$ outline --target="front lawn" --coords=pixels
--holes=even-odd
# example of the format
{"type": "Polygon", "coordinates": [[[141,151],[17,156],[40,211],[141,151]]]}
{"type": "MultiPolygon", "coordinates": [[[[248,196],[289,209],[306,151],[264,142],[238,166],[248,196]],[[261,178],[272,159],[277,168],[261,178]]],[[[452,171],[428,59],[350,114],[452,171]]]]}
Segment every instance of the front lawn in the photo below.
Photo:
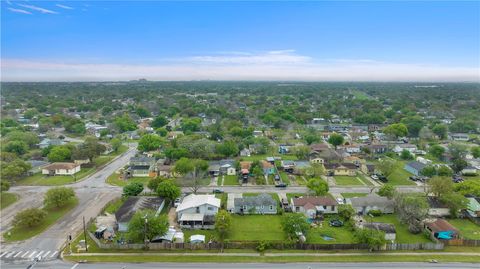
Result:
{"type": "Polygon", "coordinates": [[[224,186],[230,186],[239,185],[239,183],[238,176],[234,175],[225,175],[224,178],[224,183],[223,181],[224,186]]]}
{"type": "Polygon", "coordinates": [[[5,192],[1,192],[0,195],[0,209],[3,209],[14,203],[18,200],[18,196],[16,194],[12,193],[5,192]]]}
{"type": "Polygon", "coordinates": [[[280,172],[279,172],[281,179],[283,182],[289,185],[291,184],[289,177],[289,176],[286,172],[282,171],[280,172]]]}
{"type": "Polygon", "coordinates": [[[278,157],[282,159],[283,160],[298,160],[298,158],[294,155],[275,155],[261,154],[263,155],[259,155],[243,156],[239,158],[243,160],[244,161],[249,161],[266,160],[267,157],[278,157]]]}
{"type": "Polygon", "coordinates": [[[412,174],[406,171],[404,168],[406,161],[397,161],[396,166],[392,174],[387,177],[388,181],[388,184],[395,186],[398,185],[416,185],[413,181],[408,178],[413,175],[412,174]]]}
{"type": "Polygon", "coordinates": [[[44,175],[40,172],[28,177],[21,179],[16,182],[17,185],[24,185],[47,186],[56,186],[63,185],[76,182],[81,180],[92,173],[96,170],[95,166],[90,168],[83,168],[77,173],[73,176],[68,175],[50,176],[44,175]]]}
{"type": "Polygon", "coordinates": [[[426,237],[424,233],[413,234],[408,231],[408,226],[400,223],[400,222],[395,214],[386,214],[381,216],[375,217],[365,217],[367,221],[372,222],[377,222],[390,223],[395,225],[396,231],[396,243],[422,243],[431,242],[431,240],[426,237]]]}
{"type": "Polygon", "coordinates": [[[61,218],[67,213],[77,206],[78,202],[78,199],[72,199],[72,201],[64,207],[59,209],[53,208],[46,208],[47,215],[43,222],[39,226],[33,227],[14,227],[3,234],[6,241],[19,241],[28,239],[41,233],[47,229],[61,218]]]}
{"type": "Polygon", "coordinates": [[[151,178],[149,177],[133,177],[126,180],[124,180],[120,178],[120,174],[114,173],[108,177],[106,181],[107,184],[123,187],[127,185],[132,182],[138,182],[142,183],[146,188],[146,185],[151,178]]]}
{"type": "Polygon", "coordinates": [[[281,220],[282,216],[278,215],[246,215],[242,216],[238,215],[232,215],[232,228],[227,238],[232,241],[282,241],[286,238],[281,225],[281,220]]]}
{"type": "Polygon", "coordinates": [[[467,239],[480,240],[480,227],[469,220],[467,219],[453,219],[447,221],[460,231],[460,235],[465,238],[467,239]]]}
{"type": "Polygon", "coordinates": [[[306,237],[307,239],[307,243],[326,244],[348,244],[355,243],[354,234],[350,226],[337,227],[333,227],[329,226],[328,220],[332,218],[338,218],[335,216],[325,218],[318,227],[311,228],[306,237]],[[333,238],[333,240],[327,240],[326,241],[327,237],[333,238]]]}
{"type": "Polygon", "coordinates": [[[345,185],[364,185],[360,180],[355,177],[347,176],[334,176],[335,182],[336,180],[336,185],[344,186],[345,185]]]}

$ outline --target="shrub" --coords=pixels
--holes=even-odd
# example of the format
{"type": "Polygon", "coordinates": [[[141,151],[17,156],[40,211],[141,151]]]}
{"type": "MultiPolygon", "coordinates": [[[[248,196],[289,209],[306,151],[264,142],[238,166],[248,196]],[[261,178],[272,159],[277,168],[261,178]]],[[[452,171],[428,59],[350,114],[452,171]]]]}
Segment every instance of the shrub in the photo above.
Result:
{"type": "Polygon", "coordinates": [[[382,214],[381,210],[371,210],[367,213],[370,215],[375,216],[381,216],[382,214]]]}

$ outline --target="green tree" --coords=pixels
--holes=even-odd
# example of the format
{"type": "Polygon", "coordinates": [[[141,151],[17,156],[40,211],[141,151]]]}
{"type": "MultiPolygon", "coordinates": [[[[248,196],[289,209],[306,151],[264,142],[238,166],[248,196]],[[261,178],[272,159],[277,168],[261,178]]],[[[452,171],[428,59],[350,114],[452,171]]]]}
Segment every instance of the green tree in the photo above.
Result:
{"type": "Polygon", "coordinates": [[[454,184],[450,178],[444,177],[432,177],[428,182],[428,184],[430,188],[430,192],[435,196],[439,198],[440,198],[449,193],[453,192],[454,188],[454,184]]]}
{"type": "Polygon", "coordinates": [[[147,184],[147,186],[151,191],[155,191],[155,193],[157,189],[159,184],[165,180],[167,180],[167,178],[161,177],[156,177],[151,179],[150,179],[147,184]]]}
{"type": "Polygon", "coordinates": [[[9,141],[11,142],[7,142],[4,147],[4,151],[8,152],[17,153],[15,154],[21,155],[25,154],[28,150],[28,146],[25,142],[21,141],[9,141]]]}
{"type": "Polygon", "coordinates": [[[387,158],[385,158],[380,160],[377,166],[377,168],[383,175],[387,177],[392,174],[396,167],[396,163],[394,160],[387,158]]]}
{"type": "Polygon", "coordinates": [[[114,123],[114,124],[119,131],[122,132],[133,131],[137,129],[137,127],[135,123],[128,114],[124,114],[123,116],[115,118],[114,123]]]}
{"type": "Polygon", "coordinates": [[[136,196],[140,194],[143,190],[144,188],[142,183],[138,182],[132,182],[127,185],[123,187],[123,195],[126,196],[136,196]]]}
{"type": "Polygon", "coordinates": [[[472,154],[474,158],[480,158],[480,146],[475,146],[471,148],[471,154],[472,154]]]}
{"type": "Polygon", "coordinates": [[[381,196],[386,197],[390,199],[392,199],[394,197],[395,193],[395,187],[393,185],[385,184],[382,186],[381,186],[378,192],[378,195],[381,196]]]}
{"type": "Polygon", "coordinates": [[[7,163],[8,162],[0,162],[0,174],[2,179],[6,179],[11,180],[16,179],[24,175],[27,171],[31,169],[31,167],[30,163],[28,163],[20,159],[16,159],[12,161],[7,163]]]}
{"type": "Polygon", "coordinates": [[[445,148],[439,145],[434,145],[430,147],[428,151],[429,151],[430,154],[438,159],[441,158],[445,151],[445,148]]]}
{"type": "Polygon", "coordinates": [[[304,214],[297,213],[293,213],[291,214],[287,214],[283,215],[281,222],[283,231],[287,236],[289,239],[293,240],[298,239],[298,237],[297,233],[302,233],[306,236],[310,226],[304,214]]]}
{"type": "Polygon", "coordinates": [[[226,140],[221,144],[216,145],[216,151],[221,155],[227,157],[235,156],[238,154],[239,150],[237,143],[231,140],[226,140]]]}
{"type": "Polygon", "coordinates": [[[187,134],[195,132],[200,130],[201,124],[201,119],[199,118],[188,118],[182,120],[181,127],[184,133],[187,134]]]}
{"type": "Polygon", "coordinates": [[[307,146],[297,146],[293,148],[293,151],[296,157],[301,160],[309,158],[308,157],[310,152],[310,148],[307,146]]]}
{"type": "Polygon", "coordinates": [[[401,159],[406,160],[411,160],[413,159],[413,155],[408,150],[404,149],[400,154],[401,159]]]}
{"type": "Polygon", "coordinates": [[[451,165],[452,170],[457,173],[461,172],[464,168],[468,166],[468,163],[463,159],[453,159],[451,165]]]}
{"type": "Polygon", "coordinates": [[[174,184],[171,180],[163,180],[163,181],[159,183],[157,188],[156,191],[158,196],[163,197],[168,201],[170,202],[174,200],[180,196],[181,192],[180,188],[174,184]]]}
{"type": "Polygon", "coordinates": [[[165,117],[163,116],[157,116],[152,122],[151,126],[156,129],[159,128],[163,127],[168,123],[165,117]]]}
{"type": "Polygon", "coordinates": [[[121,140],[117,138],[113,138],[110,142],[111,145],[113,150],[116,152],[118,152],[118,151],[122,145],[122,141],[121,140]]]}
{"type": "Polygon", "coordinates": [[[432,129],[433,133],[437,135],[440,139],[446,139],[447,135],[447,133],[448,129],[446,125],[442,124],[436,124],[432,129]]]}
{"type": "Polygon", "coordinates": [[[394,198],[395,204],[395,210],[400,222],[404,224],[408,225],[408,230],[414,234],[421,233],[422,229],[421,221],[428,215],[429,206],[425,196],[418,195],[416,194],[396,193],[394,198]]]}
{"type": "Polygon", "coordinates": [[[10,188],[10,182],[9,182],[5,180],[1,180],[0,183],[1,183],[0,188],[0,192],[8,191],[10,188]]]}
{"type": "Polygon", "coordinates": [[[445,177],[451,177],[453,175],[453,171],[447,166],[446,165],[442,165],[438,168],[437,172],[438,176],[445,177]]]}
{"type": "Polygon", "coordinates": [[[452,159],[463,159],[465,158],[468,151],[468,149],[465,145],[454,142],[449,144],[448,147],[449,152],[452,157],[452,159]]]}
{"type": "Polygon", "coordinates": [[[216,214],[215,219],[215,229],[218,235],[219,240],[223,243],[225,238],[231,230],[232,224],[232,218],[230,214],[225,210],[221,210],[216,214]]]}
{"type": "Polygon", "coordinates": [[[50,162],[61,162],[65,161],[70,160],[72,153],[70,149],[66,146],[62,145],[60,146],[54,146],[50,151],[50,153],[48,153],[47,157],[50,162]]]}
{"type": "Polygon", "coordinates": [[[48,190],[45,194],[44,199],[44,203],[45,207],[53,207],[60,208],[64,206],[70,202],[71,200],[75,198],[75,193],[73,189],[72,188],[64,187],[56,187],[48,190]]]}
{"type": "Polygon", "coordinates": [[[434,165],[429,165],[425,167],[420,171],[421,176],[422,175],[428,177],[432,177],[436,175],[437,174],[437,170],[434,165]]]}
{"type": "Polygon", "coordinates": [[[150,151],[159,149],[163,142],[163,139],[159,136],[155,134],[145,134],[147,135],[143,135],[138,143],[138,150],[143,151],[150,151]]]}
{"type": "Polygon", "coordinates": [[[150,113],[145,107],[141,106],[137,106],[135,110],[136,114],[143,118],[149,117],[150,115],[150,113]]]}
{"type": "Polygon", "coordinates": [[[170,159],[173,160],[179,160],[179,159],[188,157],[188,155],[189,153],[187,149],[183,148],[167,148],[165,151],[165,156],[170,159]]]}
{"type": "Polygon", "coordinates": [[[135,242],[141,242],[145,239],[151,241],[157,236],[163,236],[168,230],[169,224],[168,219],[166,215],[159,215],[157,216],[155,210],[140,210],[135,213],[132,218],[128,224],[128,228],[127,237],[131,240],[135,242]]]}
{"type": "Polygon", "coordinates": [[[383,129],[383,132],[388,135],[395,138],[402,137],[404,137],[408,135],[408,130],[406,125],[401,123],[395,123],[397,124],[392,124],[388,126],[383,129]]]}
{"type": "Polygon", "coordinates": [[[351,205],[347,204],[342,204],[338,206],[338,215],[345,221],[349,221],[355,214],[356,213],[354,208],[351,205]]]}
{"type": "Polygon", "coordinates": [[[322,196],[327,194],[329,190],[329,187],[327,182],[320,178],[310,178],[307,183],[307,187],[312,191],[318,196],[322,196]]]}
{"type": "Polygon", "coordinates": [[[342,145],[344,142],[344,137],[341,135],[336,133],[332,133],[334,134],[331,134],[328,140],[328,143],[332,144],[335,148],[336,150],[337,148],[337,146],[342,145]]]}
{"type": "Polygon", "coordinates": [[[320,137],[318,135],[312,134],[308,134],[304,136],[304,138],[308,145],[312,145],[310,144],[315,143],[320,141],[320,137]]]}
{"type": "Polygon", "coordinates": [[[468,207],[468,199],[463,196],[462,194],[456,193],[452,191],[444,195],[440,200],[448,207],[450,211],[451,217],[456,218],[458,217],[458,214],[460,210],[465,209],[468,207]]]}
{"type": "Polygon", "coordinates": [[[14,227],[25,227],[30,228],[35,227],[43,223],[47,214],[44,210],[37,208],[31,208],[21,211],[15,215],[12,223],[14,227]]]}
{"type": "Polygon", "coordinates": [[[410,138],[411,137],[418,137],[420,131],[425,124],[424,120],[419,116],[412,116],[410,117],[406,117],[401,120],[401,123],[405,124],[408,130],[410,138]]]}
{"type": "Polygon", "coordinates": [[[363,244],[368,244],[368,246],[372,249],[378,249],[382,246],[386,244],[385,233],[382,231],[377,230],[373,229],[366,228],[362,229],[357,229],[354,234],[354,236],[357,242],[363,244]]]}
{"type": "Polygon", "coordinates": [[[471,195],[479,197],[480,195],[480,184],[477,182],[473,180],[468,180],[454,185],[455,191],[460,194],[465,195],[471,195]]]}
{"type": "Polygon", "coordinates": [[[176,172],[183,175],[185,178],[189,179],[187,184],[195,194],[197,192],[200,186],[199,180],[205,177],[205,175],[208,169],[208,163],[204,160],[199,159],[195,159],[181,158],[175,163],[174,170],[176,172]]]}

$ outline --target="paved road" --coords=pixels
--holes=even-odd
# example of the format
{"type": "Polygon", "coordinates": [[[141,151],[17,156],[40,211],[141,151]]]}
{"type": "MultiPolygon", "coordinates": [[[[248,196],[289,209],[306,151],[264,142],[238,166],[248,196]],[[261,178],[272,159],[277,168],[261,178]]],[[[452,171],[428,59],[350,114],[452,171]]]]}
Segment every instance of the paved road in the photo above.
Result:
{"type": "MultiPolygon", "coordinates": [[[[83,217],[85,217],[86,221],[98,215],[106,204],[113,199],[121,195],[121,188],[111,186],[105,183],[106,178],[114,172],[127,164],[129,160],[136,152],[135,145],[132,145],[128,151],[103,168],[82,181],[68,185],[74,189],[79,200],[79,205],[60,220],[40,235],[22,242],[8,243],[2,243],[0,257],[0,259],[6,261],[29,260],[35,257],[41,257],[44,259],[55,259],[58,255],[60,247],[64,244],[68,235],[70,234],[74,235],[81,231],[83,224],[83,217]]],[[[12,187],[11,191],[22,196],[20,201],[2,211],[1,231],[5,231],[9,229],[11,225],[11,220],[18,210],[24,209],[30,207],[38,207],[42,206],[43,200],[43,194],[51,187],[29,186],[20,186],[16,187],[12,187]]]]}
{"type": "MultiPolygon", "coordinates": [[[[466,269],[479,268],[478,264],[460,263],[440,263],[436,264],[428,263],[248,263],[244,264],[236,263],[152,263],[136,263],[132,264],[116,263],[94,263],[78,264],[70,263],[58,260],[46,262],[38,262],[34,268],[76,269],[126,269],[149,268],[182,269],[192,268],[207,269],[221,269],[225,268],[238,269],[256,268],[263,269],[315,269],[319,268],[338,269],[366,268],[379,269],[397,269],[410,268],[437,269],[441,268],[448,269],[466,269]]],[[[29,263],[22,263],[18,264],[4,264],[1,268],[9,269],[26,268],[29,263]]]]}

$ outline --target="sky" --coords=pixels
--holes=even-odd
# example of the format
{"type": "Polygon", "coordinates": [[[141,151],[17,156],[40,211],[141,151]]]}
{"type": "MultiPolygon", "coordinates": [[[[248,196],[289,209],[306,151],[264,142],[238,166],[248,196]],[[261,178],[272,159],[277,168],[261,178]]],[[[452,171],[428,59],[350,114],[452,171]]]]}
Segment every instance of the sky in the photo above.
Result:
{"type": "Polygon", "coordinates": [[[1,0],[1,81],[96,81],[129,80],[143,78],[151,80],[283,80],[326,81],[480,81],[480,2],[416,1],[365,1],[283,2],[265,1],[226,2],[214,1],[210,2],[190,1],[182,2],[148,1],[42,1],[1,0]]]}

